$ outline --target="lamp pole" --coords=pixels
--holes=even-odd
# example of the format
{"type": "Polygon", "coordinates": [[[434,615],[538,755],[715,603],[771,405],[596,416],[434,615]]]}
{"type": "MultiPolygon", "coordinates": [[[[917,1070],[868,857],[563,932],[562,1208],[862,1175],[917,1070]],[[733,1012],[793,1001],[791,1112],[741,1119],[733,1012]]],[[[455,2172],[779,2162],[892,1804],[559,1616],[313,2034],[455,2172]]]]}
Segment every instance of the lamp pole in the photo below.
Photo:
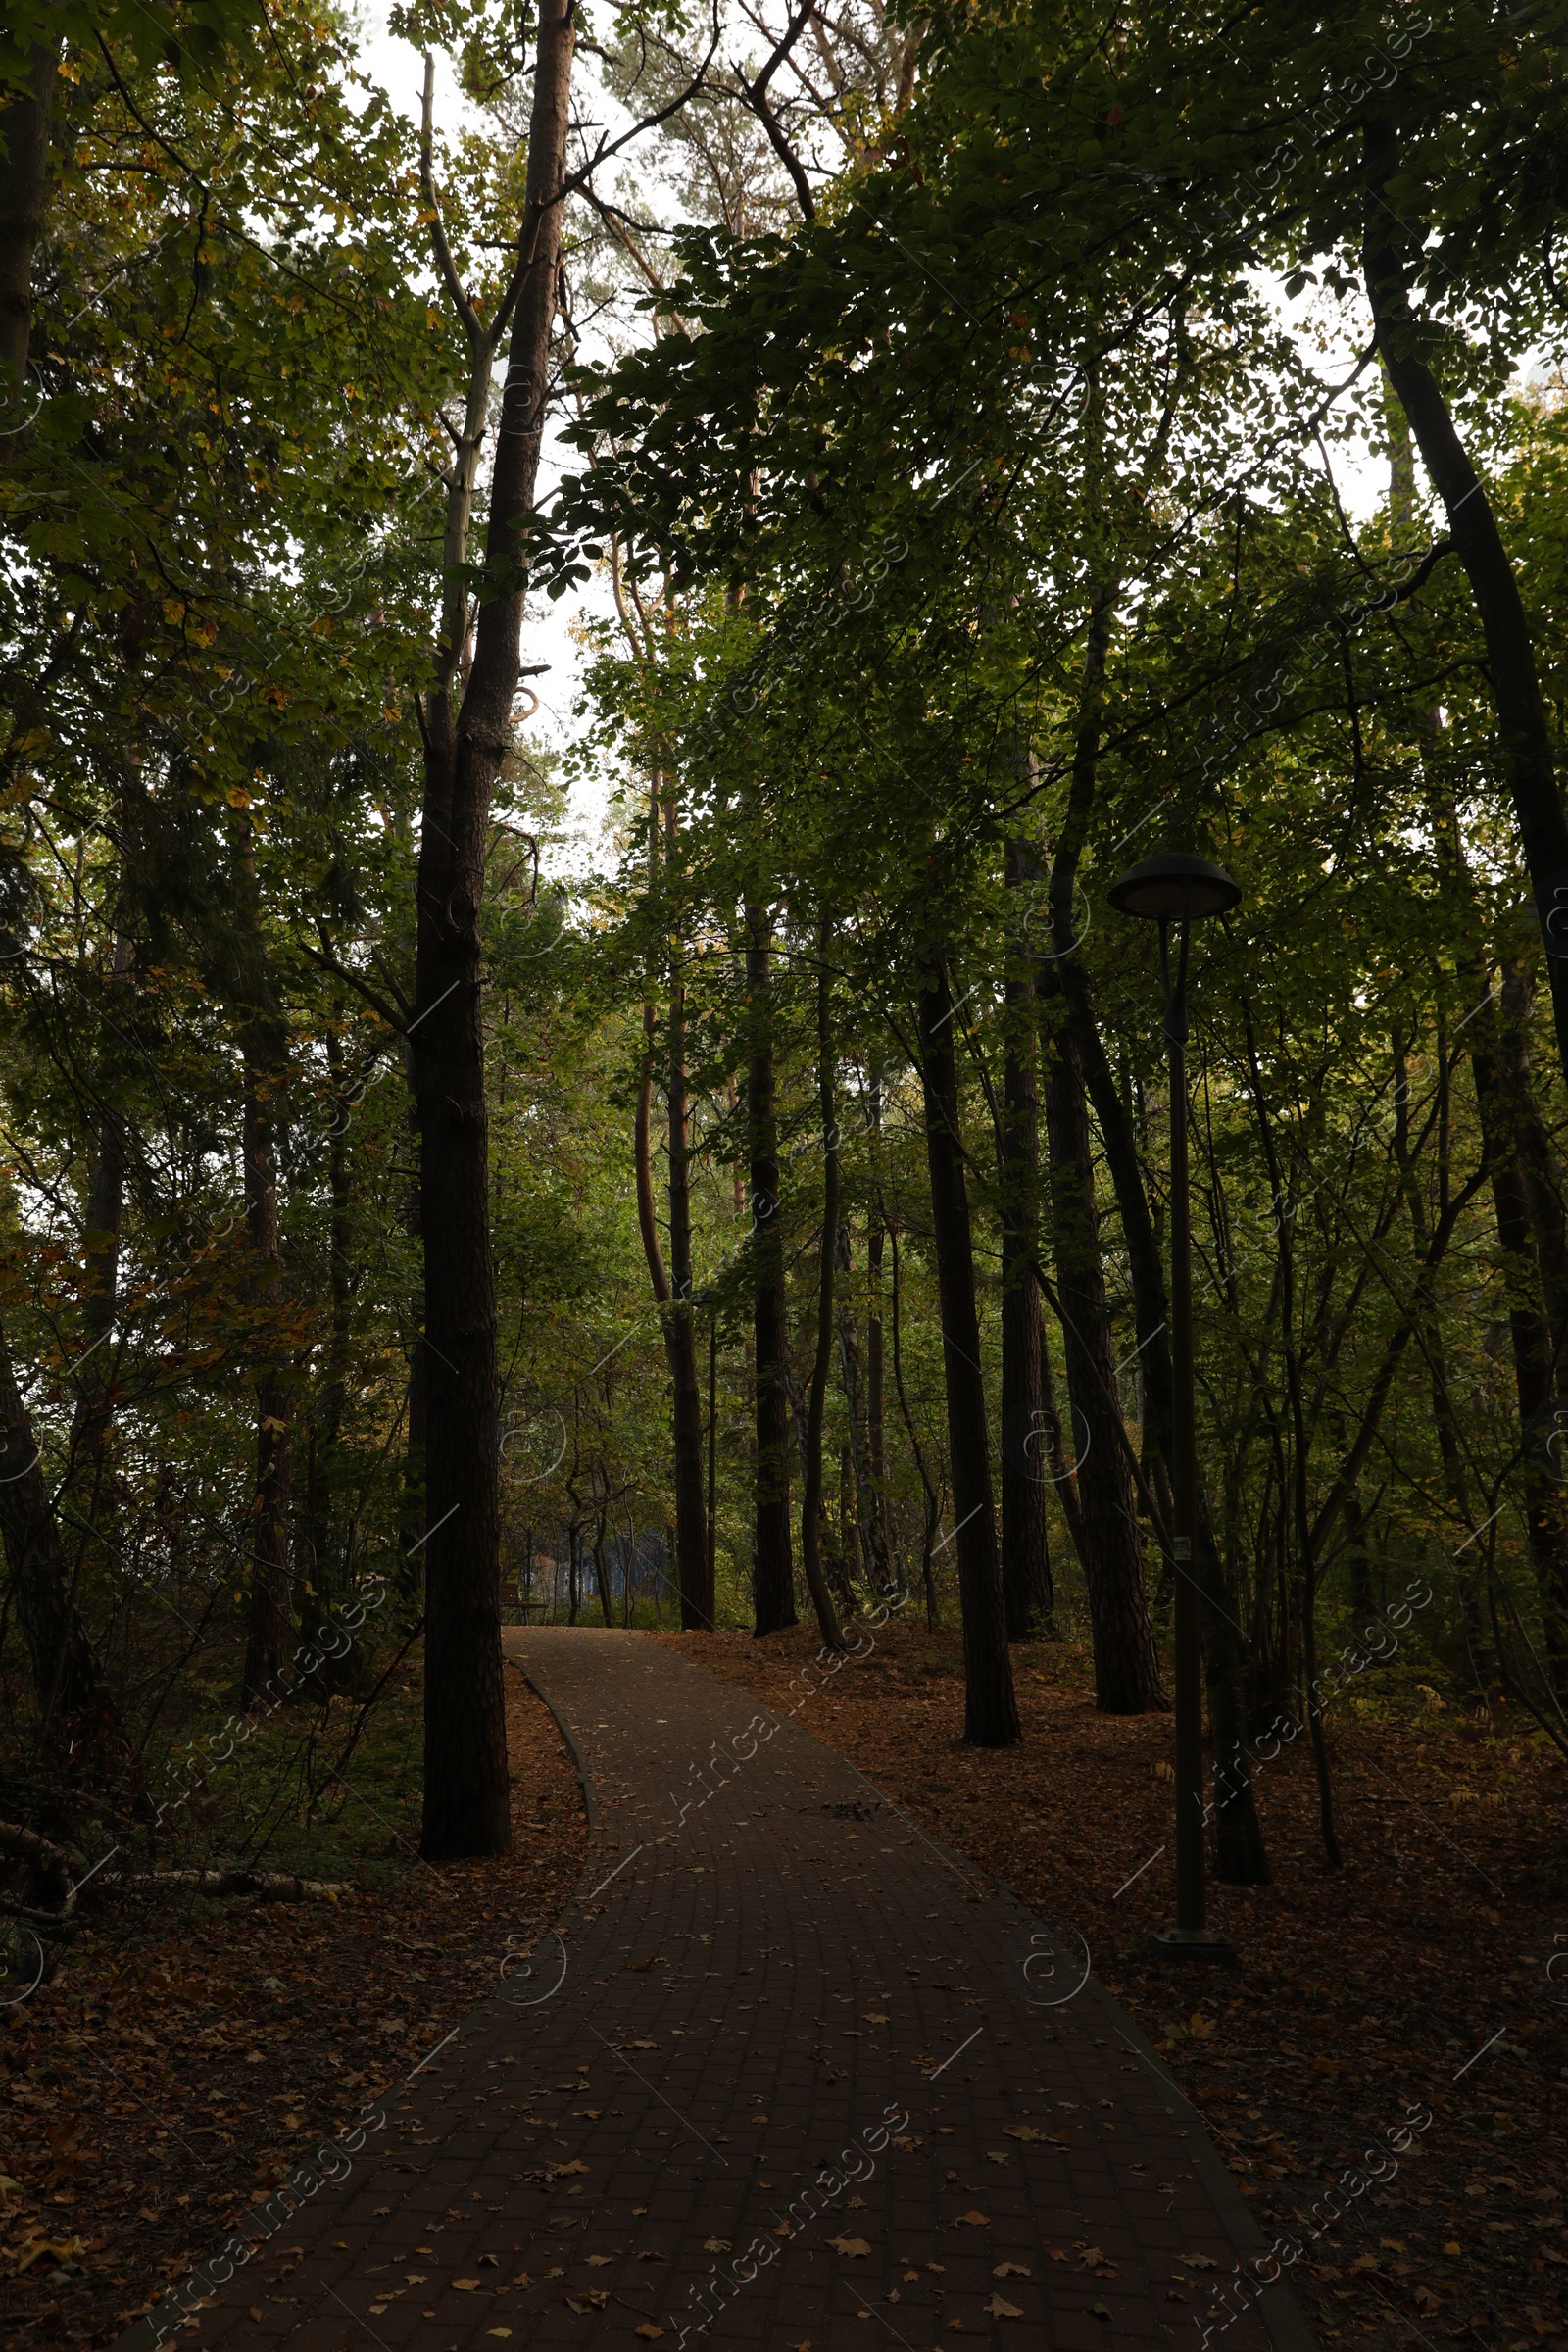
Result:
{"type": "Polygon", "coordinates": [[[1200,1615],[1195,1557],[1198,1484],[1193,1326],[1187,1066],[1189,928],[1193,919],[1233,907],[1242,894],[1230,876],[1209,861],[1182,853],[1165,853],[1130,870],[1111,888],[1111,904],[1121,912],[1157,922],[1169,1080],[1170,1258],[1168,1312],[1173,1380],[1171,1565],[1174,1579],[1175,1832],[1176,1923],[1152,1936],[1152,1947],[1160,1958],[1235,1960],[1230,1940],[1206,1925],[1200,1615]]]}

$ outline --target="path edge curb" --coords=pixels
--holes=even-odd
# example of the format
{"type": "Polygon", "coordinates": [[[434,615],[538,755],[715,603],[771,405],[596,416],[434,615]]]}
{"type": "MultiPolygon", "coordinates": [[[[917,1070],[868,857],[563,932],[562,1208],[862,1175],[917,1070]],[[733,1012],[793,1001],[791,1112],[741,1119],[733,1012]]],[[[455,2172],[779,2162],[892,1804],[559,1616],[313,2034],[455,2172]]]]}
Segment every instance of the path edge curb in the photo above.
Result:
{"type": "Polygon", "coordinates": [[[591,1838],[600,1835],[602,1819],[585,1755],[574,1731],[519,1654],[511,1651],[510,1662],[516,1666],[529,1688],[547,1708],[568,1751],[582,1793],[588,1830],[591,1838]]]}

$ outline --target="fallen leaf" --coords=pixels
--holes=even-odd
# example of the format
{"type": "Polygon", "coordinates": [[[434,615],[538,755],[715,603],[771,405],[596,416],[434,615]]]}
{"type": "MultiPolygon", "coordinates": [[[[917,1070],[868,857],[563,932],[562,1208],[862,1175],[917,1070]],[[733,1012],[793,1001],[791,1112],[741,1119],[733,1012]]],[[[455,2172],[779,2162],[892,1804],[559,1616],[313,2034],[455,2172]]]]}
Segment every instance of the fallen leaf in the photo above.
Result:
{"type": "Polygon", "coordinates": [[[1108,2307],[1102,2303],[1096,2303],[1091,2307],[1094,2316],[1108,2321],[1112,2316],[1108,2307]]]}
{"type": "Polygon", "coordinates": [[[633,2331],[638,2336],[649,2341],[661,2340],[665,2331],[655,2323],[648,2321],[638,2326],[633,2331]]]}
{"type": "Polygon", "coordinates": [[[1215,2259],[1201,2254],[1189,2254],[1182,2258],[1189,2269],[1215,2269],[1219,2267],[1215,2259]]]}
{"type": "Polygon", "coordinates": [[[1015,2127],[1003,2127],[1004,2134],[1025,2142],[1036,2142],[1044,2140],[1047,2135],[1034,2126],[1026,2124],[1015,2127]]]}
{"type": "Polygon", "coordinates": [[[956,2228],[963,2226],[990,2227],[990,2217],[975,2209],[971,2209],[966,2213],[957,2217],[952,2226],[956,2228]]]}
{"type": "Polygon", "coordinates": [[[994,2294],[991,2300],[983,2308],[987,2314],[995,2318],[1021,2319],[1024,2315],[1022,2309],[1007,2302],[998,2294],[994,2294]]]}
{"type": "Polygon", "coordinates": [[[595,2254],[586,2257],[587,2267],[611,2267],[613,2258],[595,2254]]]}
{"type": "Polygon", "coordinates": [[[996,2164],[1005,2166],[1010,2164],[1010,2156],[1004,2152],[993,2150],[987,2152],[987,2160],[996,2164]]]}
{"type": "Polygon", "coordinates": [[[868,2242],[861,2238],[845,2237],[841,2236],[828,2240],[830,2244],[844,2256],[857,2258],[867,2257],[871,2250],[868,2242]]]}
{"type": "Polygon", "coordinates": [[[717,2237],[710,2237],[704,2241],[704,2250],[714,2254],[726,2252],[731,2250],[732,2241],[727,2240],[717,2237]]]}
{"type": "Polygon", "coordinates": [[[486,2331],[491,2337],[509,2338],[513,2332],[508,2327],[495,2327],[486,2331]]]}
{"type": "Polygon", "coordinates": [[[994,2267],[992,2276],[999,2278],[1017,2276],[1027,2278],[1033,2276],[1029,2265],[1008,2261],[1004,2261],[994,2267]]]}
{"type": "Polygon", "coordinates": [[[482,2283],[475,2278],[456,2278],[451,2282],[454,2288],[461,2291],[477,2291],[482,2283]]]}
{"type": "Polygon", "coordinates": [[[563,2296],[563,2301],[575,2312],[581,2314],[605,2308],[609,2299],[608,2290],[584,2290],[577,2294],[567,2293],[563,2296]]]}
{"type": "Polygon", "coordinates": [[[1083,2266],[1091,2268],[1106,2263],[1108,2258],[1102,2249],[1092,2245],[1080,2250],[1080,2261],[1083,2266]]]}
{"type": "MultiPolygon", "coordinates": [[[[479,2256],[478,2261],[480,2266],[488,2265],[499,2268],[499,2258],[491,2254],[486,2253],[479,2256]]],[[[590,2260],[607,2258],[597,2258],[589,2257],[590,2260]]]]}
{"type": "Polygon", "coordinates": [[[587,2176],[590,2167],[580,2159],[554,2165],[551,2169],[557,2177],[575,2175],[587,2176]]]}

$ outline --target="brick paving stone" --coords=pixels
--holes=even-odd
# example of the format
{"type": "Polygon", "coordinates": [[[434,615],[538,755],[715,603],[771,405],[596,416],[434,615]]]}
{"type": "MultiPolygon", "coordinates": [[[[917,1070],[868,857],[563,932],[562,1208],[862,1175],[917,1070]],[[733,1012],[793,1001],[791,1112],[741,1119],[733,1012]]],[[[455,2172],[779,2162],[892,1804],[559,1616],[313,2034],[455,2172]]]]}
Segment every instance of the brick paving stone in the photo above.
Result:
{"type": "MultiPolygon", "coordinates": [[[[179,2321],[167,2303],[122,2337],[118,2350],[286,2347],[297,2352],[522,2352],[531,2347],[756,2347],[758,2352],[952,2352],[965,2342],[1052,2352],[1201,2352],[1207,2286],[1261,2242],[1199,2120],[1088,1968],[1067,1922],[1049,1930],[1005,1889],[938,1844],[803,1727],[637,1634],[556,1628],[508,1633],[507,1643],[578,1744],[596,1824],[584,1877],[559,1929],[498,1948],[496,1990],[384,2100],[385,2123],[200,2310],[179,2321]],[[998,2297],[1022,2317],[987,2313],[998,2297]]],[[[1235,2352],[1312,2352],[1312,2341],[1284,2283],[1211,2341],[1235,2352]]]]}

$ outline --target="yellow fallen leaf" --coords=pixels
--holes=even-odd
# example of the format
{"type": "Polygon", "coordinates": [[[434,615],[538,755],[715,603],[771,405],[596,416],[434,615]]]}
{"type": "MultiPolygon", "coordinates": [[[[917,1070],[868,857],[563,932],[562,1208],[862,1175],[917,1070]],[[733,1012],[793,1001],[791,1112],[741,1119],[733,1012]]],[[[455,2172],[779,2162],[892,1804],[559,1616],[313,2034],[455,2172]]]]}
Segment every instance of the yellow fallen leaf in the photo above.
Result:
{"type": "Polygon", "coordinates": [[[587,2267],[611,2267],[613,2258],[595,2254],[586,2257],[587,2267]]]}
{"type": "Polygon", "coordinates": [[[487,2332],[491,2337],[509,2338],[513,2332],[509,2328],[503,2327],[491,2328],[487,2332]]]}
{"type": "Polygon", "coordinates": [[[454,2288],[461,2291],[478,2291],[481,2282],[474,2278],[456,2278],[451,2282],[454,2288]]]}
{"type": "Polygon", "coordinates": [[[1021,2319],[1024,2315],[1020,2307],[1016,2307],[1005,2301],[998,2294],[994,2294],[991,2300],[983,2307],[987,2314],[996,2318],[1021,2319]]]}
{"type": "Polygon", "coordinates": [[[1007,2261],[1004,2261],[995,2267],[992,2276],[999,2278],[1017,2276],[1027,2278],[1032,2276],[1030,2265],[1007,2261]]]}
{"type": "Polygon", "coordinates": [[[845,2237],[841,2236],[828,2241],[834,2248],[847,2257],[859,2258],[868,2256],[871,2250],[868,2242],[861,2238],[845,2237]]]}
{"type": "Polygon", "coordinates": [[[704,2251],[715,2254],[730,2251],[732,2242],[715,2236],[711,2236],[704,2241],[704,2251]]]}

